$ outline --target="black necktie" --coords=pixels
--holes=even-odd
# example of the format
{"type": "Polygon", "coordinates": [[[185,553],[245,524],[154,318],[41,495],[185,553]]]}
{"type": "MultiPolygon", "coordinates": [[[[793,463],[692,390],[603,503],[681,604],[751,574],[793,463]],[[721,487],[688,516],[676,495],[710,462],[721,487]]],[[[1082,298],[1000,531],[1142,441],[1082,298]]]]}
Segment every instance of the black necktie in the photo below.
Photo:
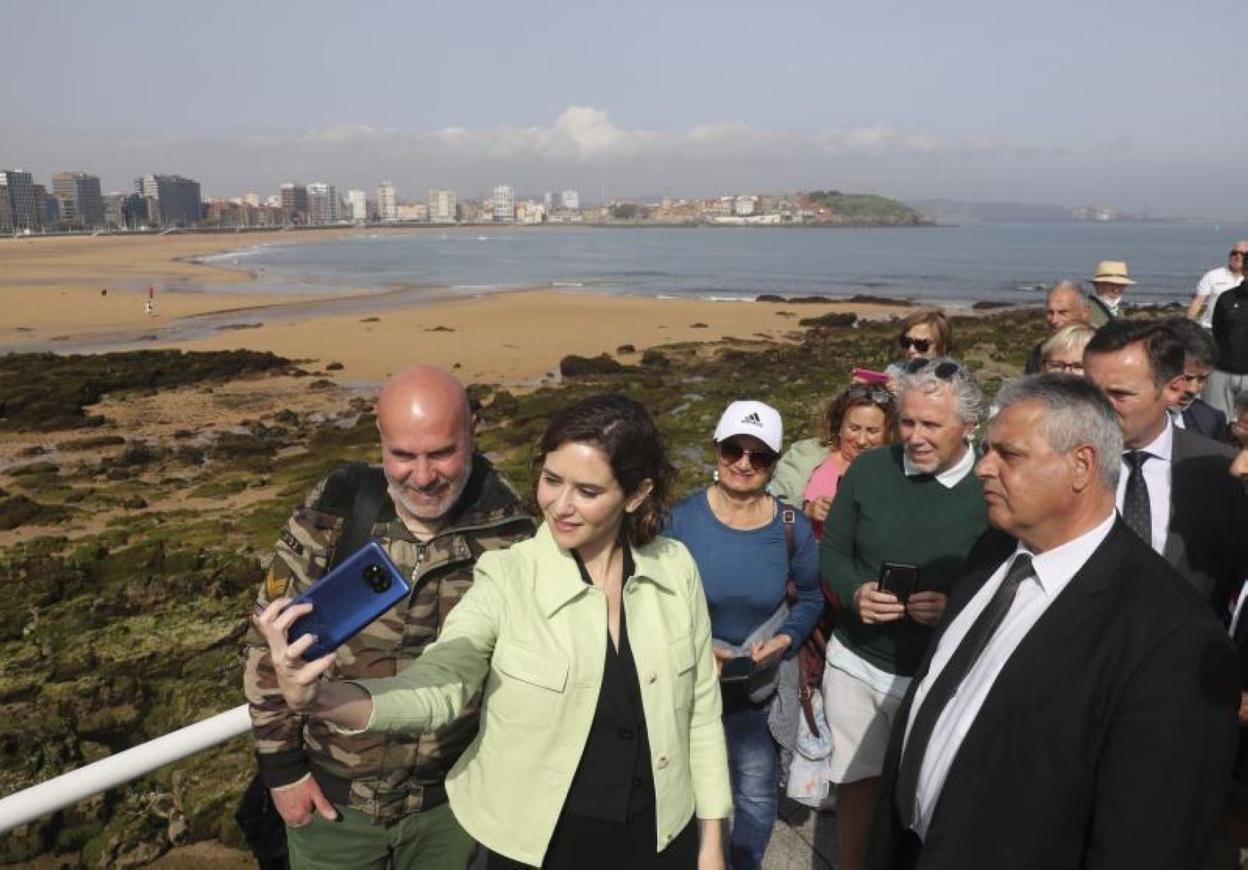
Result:
{"type": "Polygon", "coordinates": [[[1124,495],[1122,514],[1127,525],[1148,545],[1152,546],[1151,515],[1148,488],[1142,469],[1145,462],[1150,458],[1150,454],[1142,451],[1127,451],[1122,457],[1130,469],[1124,495]]]}
{"type": "Polygon", "coordinates": [[[974,664],[1008,612],[1022,581],[1034,575],[1031,555],[1021,552],[1015,558],[999,588],[974,622],[935,680],[914,717],[899,767],[895,796],[900,817],[906,830],[913,827],[918,782],[925,752],[937,721],[950,699],[955,695],[962,680],[974,664]]]}

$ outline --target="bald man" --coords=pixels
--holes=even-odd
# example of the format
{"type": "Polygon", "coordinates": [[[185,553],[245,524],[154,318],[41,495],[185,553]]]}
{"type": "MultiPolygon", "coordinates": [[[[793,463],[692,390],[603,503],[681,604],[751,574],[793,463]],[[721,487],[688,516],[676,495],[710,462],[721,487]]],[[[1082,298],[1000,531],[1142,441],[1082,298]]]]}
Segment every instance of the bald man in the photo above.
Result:
{"type": "Polygon", "coordinates": [[[1207,329],[1211,329],[1213,312],[1218,298],[1223,292],[1239,285],[1243,281],[1245,262],[1248,257],[1248,240],[1242,240],[1233,244],[1229,252],[1226,266],[1213,268],[1204,274],[1198,283],[1195,295],[1188,309],[1187,316],[1198,322],[1207,329]]]}
{"type": "MultiPolygon", "coordinates": [[[[388,380],[376,403],[381,466],[357,463],[340,467],[319,482],[282,531],[257,600],[258,608],[281,596],[295,597],[370,539],[379,542],[411,582],[413,594],[339,648],[331,679],[361,679],[392,676],[437,637],[444,619],[472,583],[474,561],[483,551],[505,547],[532,534],[536,524],[523,511],[514,489],[474,447],[473,414],[463,387],[447,371],[413,366],[388,380]]],[[[479,708],[474,701],[462,716],[438,732],[406,738],[346,735],[303,719],[285,707],[264,640],[253,628],[246,638],[245,691],[250,702],[260,781],[252,791],[267,791],[283,821],[291,866],[298,868],[387,866],[462,870],[472,859],[476,846],[450,814],[443,786],[445,775],[476,734],[479,708]]]]}
{"type": "Polygon", "coordinates": [[[1088,301],[1079,284],[1070,280],[1060,280],[1047,293],[1045,310],[1046,320],[1049,330],[1049,336],[1037,343],[1031,352],[1025,365],[1024,374],[1035,374],[1041,371],[1043,346],[1048,338],[1064,327],[1073,323],[1086,322],[1089,316],[1088,301]]]}

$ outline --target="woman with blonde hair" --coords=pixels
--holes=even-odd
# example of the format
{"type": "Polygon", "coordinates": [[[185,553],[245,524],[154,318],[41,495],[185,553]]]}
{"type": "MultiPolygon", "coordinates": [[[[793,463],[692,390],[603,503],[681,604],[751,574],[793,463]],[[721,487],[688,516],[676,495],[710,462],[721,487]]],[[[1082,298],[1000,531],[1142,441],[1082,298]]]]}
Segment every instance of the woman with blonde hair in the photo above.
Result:
{"type": "Polygon", "coordinates": [[[1063,373],[1083,375],[1083,350],[1097,331],[1085,322],[1075,322],[1062,327],[1041,345],[1040,351],[1041,363],[1040,370],[1049,373],[1063,373]]]}

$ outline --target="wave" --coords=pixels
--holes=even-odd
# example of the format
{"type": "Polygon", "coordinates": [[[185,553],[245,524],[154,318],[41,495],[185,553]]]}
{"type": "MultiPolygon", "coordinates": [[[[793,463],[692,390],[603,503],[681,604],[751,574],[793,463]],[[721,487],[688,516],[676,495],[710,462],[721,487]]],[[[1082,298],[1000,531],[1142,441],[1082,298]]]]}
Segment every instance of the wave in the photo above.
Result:
{"type": "Polygon", "coordinates": [[[679,276],[671,272],[660,270],[608,270],[598,273],[600,277],[607,279],[620,278],[673,278],[679,276]]]}
{"type": "Polygon", "coordinates": [[[274,246],[270,244],[260,244],[243,249],[200,256],[193,259],[196,263],[213,264],[230,261],[245,257],[250,257],[268,252],[274,246]]]}
{"type": "Polygon", "coordinates": [[[664,300],[693,300],[709,302],[732,303],[754,302],[757,294],[746,294],[730,296],[716,295],[704,295],[700,293],[684,293],[680,294],[664,293],[648,293],[636,292],[628,295],[644,296],[664,300]]]}

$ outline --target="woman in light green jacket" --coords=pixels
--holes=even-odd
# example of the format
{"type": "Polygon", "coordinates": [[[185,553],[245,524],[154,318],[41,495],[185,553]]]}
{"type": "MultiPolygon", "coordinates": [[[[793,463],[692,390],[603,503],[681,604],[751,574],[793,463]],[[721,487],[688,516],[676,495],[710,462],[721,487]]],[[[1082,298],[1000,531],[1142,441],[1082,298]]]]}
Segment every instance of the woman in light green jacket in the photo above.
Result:
{"type": "Polygon", "coordinates": [[[717,672],[710,646],[710,623],[698,572],[685,546],[659,536],[674,476],[651,418],[642,406],[619,395],[584,399],[555,416],[541,442],[537,500],[546,521],[533,539],[479,557],[473,586],[447,618],[442,633],[414,664],[393,678],[350,683],[321,681],[334,656],[306,662],[300,657],[312,640],[286,641],[286,630],[309,607],[276,600],[256,621],[268,640],[287,704],[348,730],[383,732],[428,732],[453,719],[480,690],[484,692],[480,732],[446,778],[448,798],[459,823],[490,851],[487,867],[723,868],[723,821],[732,811],[717,672]]]}

